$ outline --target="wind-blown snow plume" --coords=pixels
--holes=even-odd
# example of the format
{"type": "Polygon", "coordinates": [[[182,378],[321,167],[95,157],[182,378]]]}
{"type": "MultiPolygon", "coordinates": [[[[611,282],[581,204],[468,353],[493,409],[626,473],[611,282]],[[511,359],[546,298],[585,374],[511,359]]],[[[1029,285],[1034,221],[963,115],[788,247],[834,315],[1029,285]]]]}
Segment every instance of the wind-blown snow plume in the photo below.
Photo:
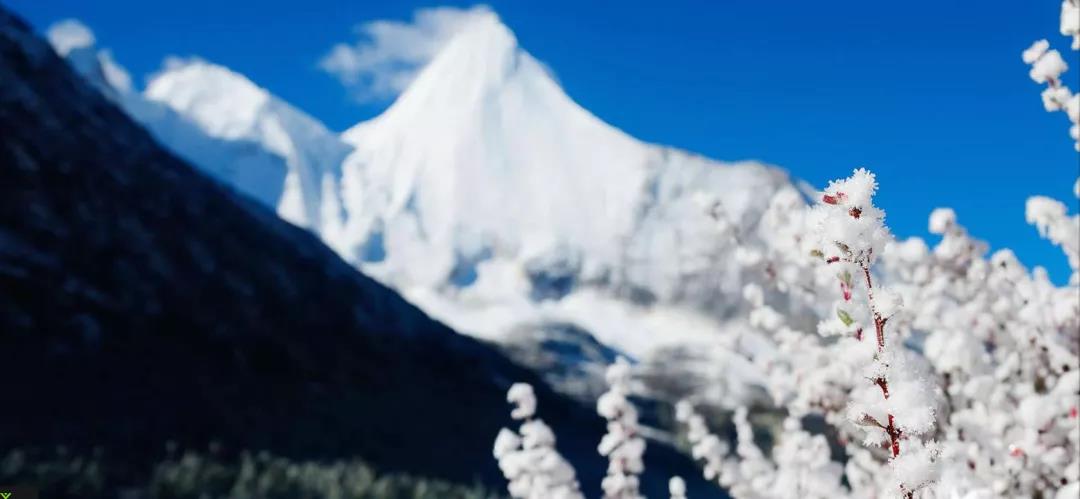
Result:
{"type": "Polygon", "coordinates": [[[318,62],[321,69],[337,78],[352,91],[358,100],[367,100],[393,97],[407,88],[419,72],[444,46],[455,35],[465,26],[476,19],[491,14],[491,10],[483,5],[468,9],[444,7],[420,9],[415,12],[411,22],[380,20],[363,23],[355,28],[359,40],[351,43],[338,43],[318,62]]]}

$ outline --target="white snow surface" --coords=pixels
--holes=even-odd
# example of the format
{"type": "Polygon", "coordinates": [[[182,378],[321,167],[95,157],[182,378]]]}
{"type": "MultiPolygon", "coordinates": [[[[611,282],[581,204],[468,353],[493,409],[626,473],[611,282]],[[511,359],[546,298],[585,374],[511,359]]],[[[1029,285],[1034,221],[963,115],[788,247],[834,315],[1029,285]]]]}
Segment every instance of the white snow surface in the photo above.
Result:
{"type": "MultiPolygon", "coordinates": [[[[282,217],[317,233],[341,256],[459,331],[497,341],[529,324],[569,322],[589,331],[600,341],[639,359],[661,348],[706,342],[741,326],[727,321],[742,300],[731,230],[745,243],[756,238],[756,225],[775,191],[790,182],[784,172],[755,162],[723,163],[671,148],[644,143],[601,121],[567,96],[545,66],[520,48],[515,37],[493,12],[478,15],[455,35],[385,112],[338,135],[236,72],[198,59],[171,59],[141,94],[99,84],[167,146],[228,184],[277,210],[282,217]]],[[[105,70],[79,70],[92,79],[105,70]]]]}

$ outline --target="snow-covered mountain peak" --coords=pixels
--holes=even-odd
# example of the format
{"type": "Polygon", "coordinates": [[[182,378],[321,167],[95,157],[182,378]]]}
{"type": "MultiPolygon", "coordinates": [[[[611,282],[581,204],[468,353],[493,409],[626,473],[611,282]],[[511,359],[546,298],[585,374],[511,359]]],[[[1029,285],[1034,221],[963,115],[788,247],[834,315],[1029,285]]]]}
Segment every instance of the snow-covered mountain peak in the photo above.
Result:
{"type": "Polygon", "coordinates": [[[493,11],[480,10],[470,15],[469,19],[426,66],[386,112],[373,120],[362,123],[343,133],[343,138],[351,143],[371,133],[370,129],[399,126],[403,127],[416,125],[413,121],[421,117],[426,121],[434,119],[444,125],[449,121],[457,121],[482,111],[485,104],[499,98],[498,94],[514,91],[511,87],[526,85],[533,87],[544,87],[549,92],[562,93],[558,86],[539,62],[519,48],[516,37],[493,11]]]}
{"type": "MultiPolygon", "coordinates": [[[[784,173],[753,162],[728,164],[640,141],[605,123],[571,99],[543,64],[519,47],[515,35],[493,14],[477,16],[450,39],[385,113],[342,134],[355,149],[342,165],[343,230],[323,238],[343,256],[392,285],[439,318],[464,331],[497,338],[525,323],[556,320],[583,325],[591,315],[573,307],[605,300],[624,304],[631,295],[646,301],[685,301],[712,303],[736,295],[740,286],[734,267],[723,264],[730,256],[707,213],[713,201],[720,201],[729,224],[748,232],[766,207],[771,194],[788,182],[784,173]]],[[[639,326],[632,332],[606,324],[586,324],[605,343],[638,352],[657,341],[656,333],[639,326]]]]}
{"type": "Polygon", "coordinates": [[[338,225],[338,167],[351,148],[320,122],[276,97],[244,76],[225,67],[196,58],[188,59],[169,58],[164,69],[152,78],[144,92],[146,99],[162,104],[195,123],[209,136],[224,140],[250,141],[285,160],[288,170],[285,178],[269,179],[283,186],[280,197],[276,202],[279,214],[291,222],[317,231],[334,230],[338,225]]]}
{"type": "Polygon", "coordinates": [[[221,138],[234,139],[249,135],[258,118],[258,114],[270,99],[269,93],[242,75],[222,66],[196,58],[186,59],[172,57],[166,60],[165,68],[151,78],[144,93],[147,98],[164,103],[178,112],[197,122],[210,134],[221,138]]]}
{"type": "Polygon", "coordinates": [[[135,89],[126,70],[113,60],[109,51],[98,48],[92,31],[76,20],[64,20],[50,28],[48,34],[55,51],[66,59],[76,71],[134,118],[148,128],[161,143],[213,176],[251,197],[277,210],[284,219],[319,232],[335,229],[340,223],[338,188],[339,166],[351,148],[318,121],[279,99],[244,76],[225,67],[196,58],[168,58],[162,71],[156,74],[142,93],[135,89]]]}
{"type": "Polygon", "coordinates": [[[480,16],[468,23],[424,69],[396,103],[394,107],[407,107],[437,101],[445,105],[451,102],[474,103],[488,92],[497,91],[515,77],[542,78],[546,77],[529,55],[518,48],[516,37],[494,14],[480,16]],[[448,102],[439,100],[451,94],[457,98],[448,102]]]}
{"type": "MultiPolygon", "coordinates": [[[[347,255],[366,244],[374,228],[372,217],[415,217],[420,227],[414,243],[432,247],[431,256],[421,281],[442,280],[462,260],[472,260],[475,254],[564,252],[559,248],[574,240],[574,246],[611,260],[617,233],[629,230],[637,197],[644,188],[648,148],[585,111],[565,94],[541,63],[518,47],[514,34],[492,13],[477,16],[456,34],[385,113],[348,131],[342,136],[358,150],[345,164],[345,207],[354,217],[336,246],[347,255]]],[[[392,223],[387,230],[396,232],[410,224],[392,223]]]]}

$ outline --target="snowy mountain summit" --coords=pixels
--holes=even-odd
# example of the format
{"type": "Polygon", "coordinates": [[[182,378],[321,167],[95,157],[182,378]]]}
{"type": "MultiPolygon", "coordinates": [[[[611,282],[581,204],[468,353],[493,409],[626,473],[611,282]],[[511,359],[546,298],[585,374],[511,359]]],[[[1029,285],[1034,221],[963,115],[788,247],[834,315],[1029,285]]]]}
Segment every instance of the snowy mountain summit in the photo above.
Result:
{"type": "Polygon", "coordinates": [[[544,65],[520,48],[514,35],[493,12],[481,12],[454,36],[386,112],[345,132],[342,137],[355,148],[342,167],[343,231],[323,234],[331,246],[459,329],[497,338],[525,319],[541,322],[555,318],[587,327],[605,341],[633,350],[653,342],[630,331],[599,331],[590,324],[600,311],[584,302],[601,298],[619,303],[714,302],[717,294],[737,293],[737,282],[722,282],[721,233],[726,228],[713,217],[718,212],[731,230],[750,228],[777,188],[788,183],[783,173],[755,163],[724,164],[677,150],[643,143],[607,124],[574,102],[561,88],[544,65]]]}
{"type": "Polygon", "coordinates": [[[168,149],[251,198],[277,209],[279,215],[297,225],[318,230],[322,228],[323,191],[335,193],[339,166],[351,148],[318,121],[272,95],[239,73],[197,58],[183,59],[172,57],[167,59],[163,70],[155,74],[141,93],[135,89],[127,72],[108,51],[99,49],[90,30],[73,19],[55,24],[47,35],[54,49],[85,79],[147,129],[168,149]]]}
{"type": "Polygon", "coordinates": [[[166,61],[165,69],[154,76],[143,93],[147,99],[165,106],[196,124],[204,133],[219,140],[251,142],[284,161],[287,167],[283,177],[237,179],[244,189],[252,183],[268,182],[277,187],[279,194],[274,202],[280,216],[294,224],[320,232],[325,229],[324,216],[332,220],[337,218],[332,207],[336,200],[338,169],[350,148],[318,121],[274,96],[245,77],[224,67],[195,58],[185,59],[170,58],[166,61]],[[324,206],[330,206],[330,212],[324,213],[324,206]]]}

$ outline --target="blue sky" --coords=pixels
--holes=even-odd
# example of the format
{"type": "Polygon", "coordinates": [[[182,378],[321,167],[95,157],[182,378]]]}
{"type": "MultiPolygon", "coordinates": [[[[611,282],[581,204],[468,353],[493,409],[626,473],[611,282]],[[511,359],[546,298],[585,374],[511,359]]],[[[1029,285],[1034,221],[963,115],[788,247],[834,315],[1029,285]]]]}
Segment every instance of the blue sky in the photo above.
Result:
{"type": "MultiPolygon", "coordinates": [[[[1057,31],[1060,1],[970,0],[771,2],[755,0],[635,2],[517,1],[487,1],[514,31],[523,47],[552,68],[569,95],[600,118],[646,141],[672,145],[722,160],[757,159],[781,166],[818,187],[863,165],[876,172],[882,185],[879,200],[896,234],[926,236],[926,217],[935,206],[951,205],[974,234],[990,241],[994,248],[1012,247],[1026,264],[1047,266],[1055,280],[1062,283],[1069,273],[1065,257],[1024,222],[1024,201],[1030,194],[1043,194],[1077,204],[1070,190],[1080,170],[1064,114],[1042,111],[1038,85],[1028,79],[1019,53],[1037,38],[1048,38],[1073,67],[1066,80],[1075,90],[1080,62],[1057,31]]],[[[354,41],[354,25],[376,19],[408,20],[417,8],[445,5],[473,6],[473,2],[389,2],[306,0],[145,2],[111,0],[4,0],[41,31],[57,20],[72,17],[82,20],[138,81],[158,68],[166,55],[197,55],[240,72],[339,131],[379,113],[390,101],[357,103],[337,80],[318,69],[318,60],[336,43],[354,41]]]]}

